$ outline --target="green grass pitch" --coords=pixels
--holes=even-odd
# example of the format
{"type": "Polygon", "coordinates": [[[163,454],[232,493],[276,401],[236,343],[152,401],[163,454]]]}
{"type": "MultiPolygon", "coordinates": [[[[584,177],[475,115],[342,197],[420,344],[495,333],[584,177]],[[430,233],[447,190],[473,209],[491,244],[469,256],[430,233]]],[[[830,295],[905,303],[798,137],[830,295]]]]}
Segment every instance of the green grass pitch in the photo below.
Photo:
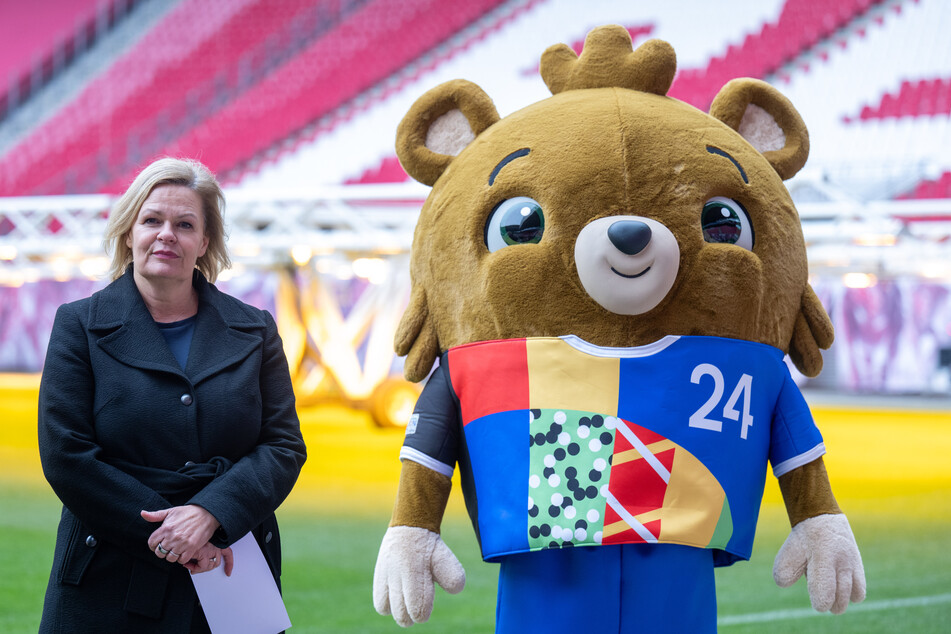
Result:
{"type": "MultiPolygon", "coordinates": [[[[773,477],[769,478],[752,559],[716,572],[721,633],[951,633],[951,412],[924,413],[813,408],[829,450],[827,461],[837,497],[848,516],[863,555],[868,583],[868,599],[840,616],[812,613],[803,579],[790,589],[779,589],[771,579],[772,560],[789,530],[773,477]]],[[[389,616],[376,615],[371,600],[373,569],[380,541],[386,528],[399,471],[396,455],[403,436],[374,428],[365,414],[337,406],[300,412],[310,456],[294,492],[278,513],[282,528],[284,597],[293,625],[291,633],[396,633],[402,631],[389,616]]],[[[22,392],[7,390],[0,405],[0,634],[37,632],[61,506],[42,478],[36,448],[35,389],[22,392]]],[[[444,522],[443,537],[467,568],[467,589],[453,597],[437,589],[434,614],[428,623],[412,627],[419,632],[462,634],[493,631],[497,566],[482,562],[456,487],[444,522]]]]}
{"type": "MultiPolygon", "coordinates": [[[[772,634],[812,632],[898,632],[935,633],[951,631],[951,598],[942,596],[951,592],[951,550],[947,543],[951,525],[945,521],[902,522],[899,518],[861,514],[850,518],[863,552],[869,584],[867,603],[850,607],[845,616],[811,615],[803,580],[787,591],[774,586],[771,576],[772,559],[786,532],[781,509],[764,510],[752,560],[716,572],[722,633],[765,632],[772,634]],[[768,619],[730,625],[729,622],[752,615],[768,619]]],[[[292,632],[366,633],[403,631],[390,618],[375,614],[371,600],[372,573],[378,545],[386,526],[387,512],[339,515],[293,507],[279,512],[284,543],[284,596],[293,624],[292,632]]],[[[0,488],[0,633],[35,632],[38,627],[60,506],[50,491],[38,484],[25,486],[4,483],[0,488]]],[[[452,597],[439,590],[432,620],[412,629],[432,633],[491,632],[493,627],[497,567],[480,561],[471,527],[462,513],[454,512],[447,518],[444,536],[467,568],[467,588],[460,594],[452,597]]],[[[933,501],[947,503],[946,495],[933,501]]]]}

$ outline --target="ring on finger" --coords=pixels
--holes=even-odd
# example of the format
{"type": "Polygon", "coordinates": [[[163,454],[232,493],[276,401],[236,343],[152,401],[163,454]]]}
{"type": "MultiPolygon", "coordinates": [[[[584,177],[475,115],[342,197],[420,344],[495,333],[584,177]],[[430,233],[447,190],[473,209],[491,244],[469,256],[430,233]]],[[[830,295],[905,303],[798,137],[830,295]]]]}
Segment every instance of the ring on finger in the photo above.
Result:
{"type": "Polygon", "coordinates": [[[210,558],[210,561],[213,563],[217,563],[217,558],[218,557],[214,556],[210,558]]]}
{"type": "Polygon", "coordinates": [[[167,556],[171,551],[164,548],[160,542],[157,546],[157,548],[158,552],[162,554],[167,556]]]}

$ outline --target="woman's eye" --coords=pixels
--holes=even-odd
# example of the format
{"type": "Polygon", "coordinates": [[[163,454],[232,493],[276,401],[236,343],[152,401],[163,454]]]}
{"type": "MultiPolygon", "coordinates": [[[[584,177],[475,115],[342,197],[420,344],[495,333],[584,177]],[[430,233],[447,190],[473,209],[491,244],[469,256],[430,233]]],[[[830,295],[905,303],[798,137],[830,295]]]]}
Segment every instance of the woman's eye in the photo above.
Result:
{"type": "Polygon", "coordinates": [[[535,200],[527,197],[516,197],[506,200],[499,204],[490,215],[485,225],[485,243],[491,253],[510,245],[538,243],[542,238],[545,223],[543,210],[535,200]]]}
{"type": "Polygon", "coordinates": [[[705,203],[702,211],[701,222],[704,240],[709,243],[732,244],[752,251],[754,242],[754,230],[748,214],[743,206],[738,202],[732,199],[724,197],[713,197],[705,203]]]}

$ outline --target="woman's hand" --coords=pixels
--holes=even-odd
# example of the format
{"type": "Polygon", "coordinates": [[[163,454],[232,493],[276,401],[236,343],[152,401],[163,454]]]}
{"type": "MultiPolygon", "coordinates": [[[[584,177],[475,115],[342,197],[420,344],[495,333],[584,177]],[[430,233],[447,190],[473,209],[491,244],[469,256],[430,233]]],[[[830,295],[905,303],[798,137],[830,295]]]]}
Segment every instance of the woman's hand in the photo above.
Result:
{"type": "Polygon", "coordinates": [[[231,548],[219,549],[209,543],[200,548],[195,557],[189,561],[181,564],[186,568],[194,575],[212,570],[216,568],[223,563],[225,576],[230,576],[234,565],[234,558],[231,548]]]}
{"type": "Polygon", "coordinates": [[[161,522],[161,526],[152,533],[148,540],[149,548],[159,557],[173,563],[187,563],[194,559],[201,548],[208,543],[214,532],[220,525],[216,518],[207,510],[197,505],[185,505],[157,511],[141,511],[141,516],[148,522],[161,522]]]}

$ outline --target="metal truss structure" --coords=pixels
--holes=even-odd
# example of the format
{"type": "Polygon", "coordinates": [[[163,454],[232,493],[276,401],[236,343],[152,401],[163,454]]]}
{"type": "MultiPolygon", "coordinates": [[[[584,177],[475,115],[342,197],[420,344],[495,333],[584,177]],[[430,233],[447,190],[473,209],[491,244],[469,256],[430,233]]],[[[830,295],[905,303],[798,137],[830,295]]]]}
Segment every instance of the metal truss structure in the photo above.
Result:
{"type": "MultiPolygon", "coordinates": [[[[406,414],[417,392],[391,379],[393,333],[409,293],[408,257],[418,213],[429,189],[415,184],[354,186],[282,192],[226,192],[229,244],[234,264],[231,276],[249,270],[277,271],[279,281],[274,305],[299,399],[307,402],[329,394],[372,409],[376,420],[386,425],[406,414]],[[357,299],[344,311],[334,287],[353,279],[363,280],[357,299]]],[[[909,276],[951,283],[951,200],[860,202],[823,191],[820,202],[797,201],[807,244],[811,273],[816,276],[841,276],[845,285],[872,285],[876,280],[909,276]]],[[[0,199],[0,285],[15,286],[42,279],[100,278],[110,265],[101,243],[113,196],[97,195],[0,199]]]]}
{"type": "MultiPolygon", "coordinates": [[[[391,255],[409,252],[418,212],[428,191],[423,186],[409,185],[352,186],[279,192],[226,192],[229,248],[238,273],[246,269],[270,269],[294,262],[305,263],[314,257],[333,255],[357,258],[372,255],[391,255]]],[[[107,195],[0,198],[0,284],[11,286],[42,279],[98,278],[109,268],[102,242],[109,212],[118,197],[107,195]]]]}
{"type": "Polygon", "coordinates": [[[811,274],[819,276],[843,276],[846,284],[862,275],[874,276],[879,279],[922,278],[951,283],[951,199],[866,202],[862,203],[842,201],[797,204],[806,241],[811,274]]]}
{"type": "MultiPolygon", "coordinates": [[[[269,271],[277,275],[276,315],[299,401],[307,403],[332,397],[368,409],[379,425],[395,425],[409,417],[419,389],[393,376],[394,357],[392,349],[395,328],[409,295],[408,255],[418,214],[428,190],[414,184],[393,186],[359,186],[279,193],[226,192],[226,217],[233,268],[218,278],[223,279],[249,271],[269,271]],[[358,296],[344,307],[339,297],[341,288],[356,289],[358,296]]],[[[0,285],[15,286],[44,279],[102,278],[111,261],[103,249],[102,238],[115,196],[96,195],[24,198],[0,198],[0,285]]]]}
{"type": "MultiPolygon", "coordinates": [[[[229,245],[237,274],[247,269],[272,269],[317,260],[326,263],[327,257],[352,262],[361,258],[386,257],[409,253],[418,212],[429,190],[414,183],[391,185],[366,185],[279,192],[226,192],[229,245]]],[[[916,276],[951,280],[951,200],[897,200],[861,202],[832,191],[822,190],[822,203],[797,200],[813,275],[873,273],[882,277],[916,276]]],[[[104,195],[0,198],[0,285],[14,286],[39,279],[97,278],[105,272],[109,265],[102,247],[102,237],[114,196],[104,195]]],[[[809,190],[816,191],[816,183],[808,183],[809,190]]]]}

